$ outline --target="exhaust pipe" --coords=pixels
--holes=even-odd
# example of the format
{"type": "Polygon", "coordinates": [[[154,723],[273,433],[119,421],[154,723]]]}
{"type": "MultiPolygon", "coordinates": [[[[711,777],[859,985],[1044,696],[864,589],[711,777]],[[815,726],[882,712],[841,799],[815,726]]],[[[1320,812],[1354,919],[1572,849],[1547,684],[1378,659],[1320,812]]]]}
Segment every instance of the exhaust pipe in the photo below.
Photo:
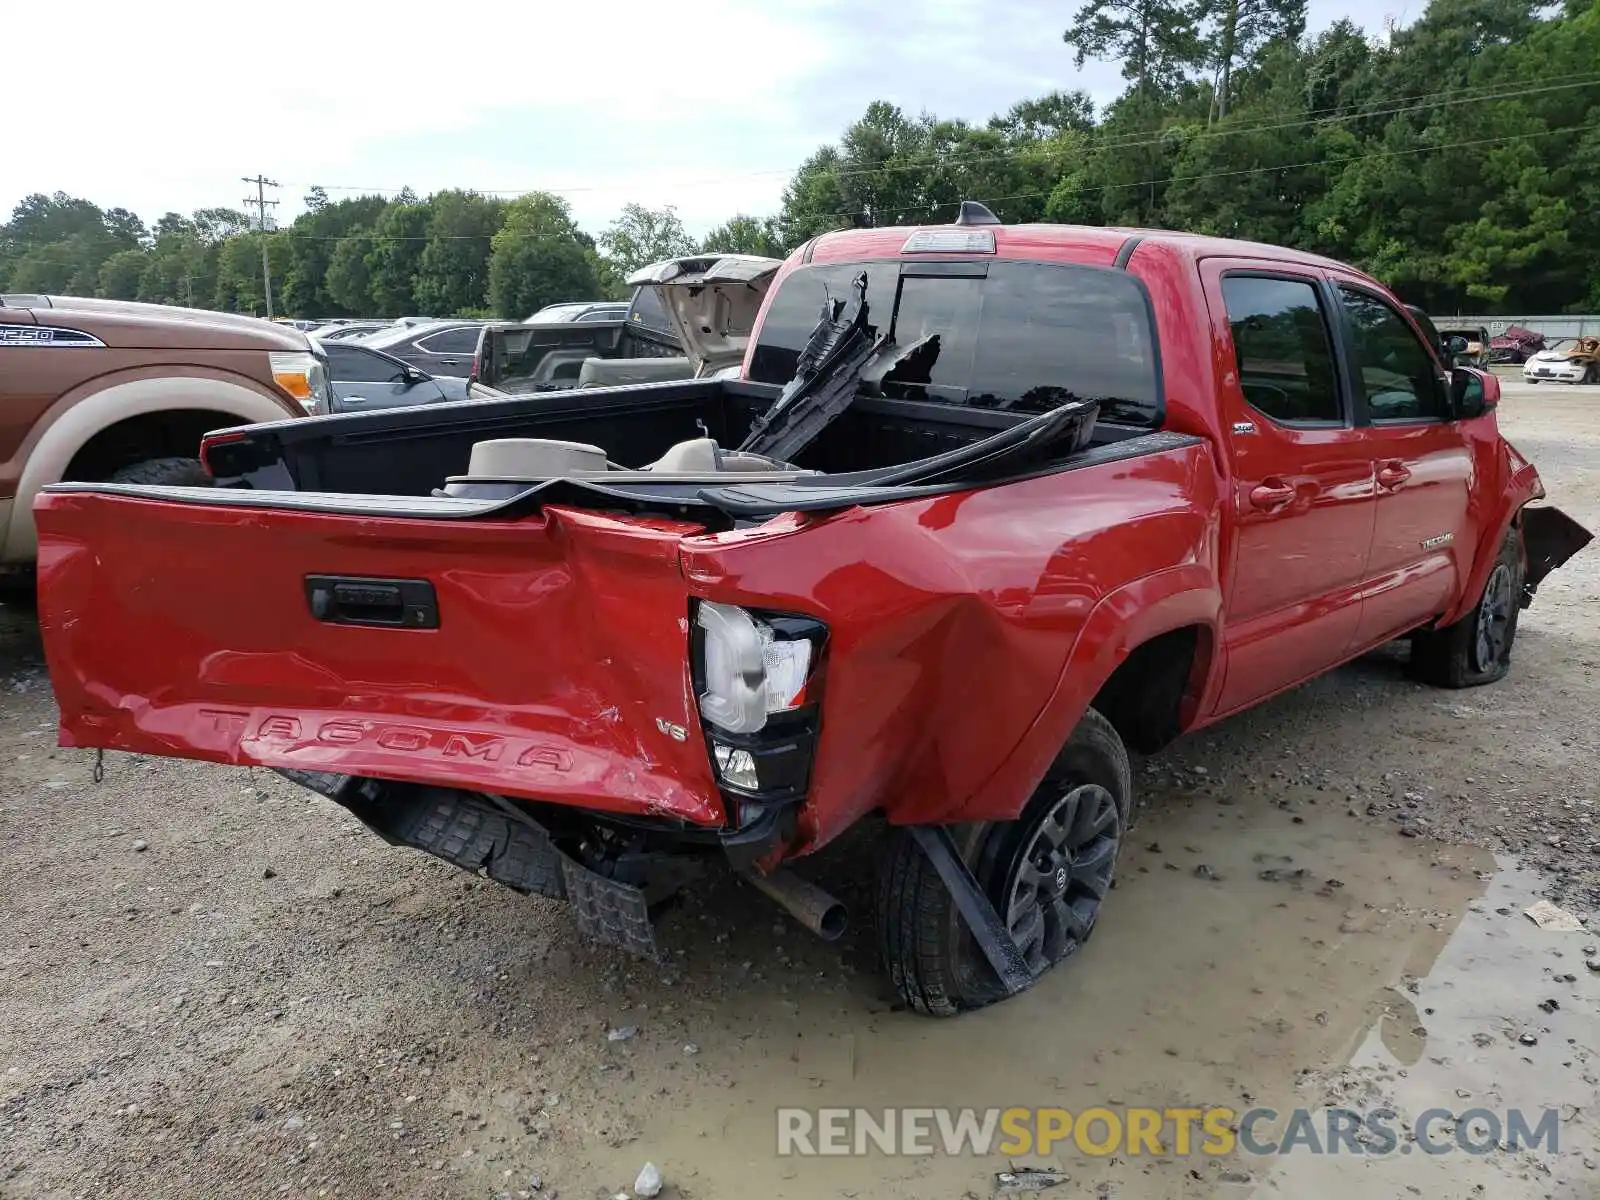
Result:
{"type": "Polygon", "coordinates": [[[745,879],[780,905],[801,924],[825,941],[838,940],[848,924],[848,911],[844,904],[819,887],[782,867],[765,876],[752,871],[742,873],[745,879]]]}

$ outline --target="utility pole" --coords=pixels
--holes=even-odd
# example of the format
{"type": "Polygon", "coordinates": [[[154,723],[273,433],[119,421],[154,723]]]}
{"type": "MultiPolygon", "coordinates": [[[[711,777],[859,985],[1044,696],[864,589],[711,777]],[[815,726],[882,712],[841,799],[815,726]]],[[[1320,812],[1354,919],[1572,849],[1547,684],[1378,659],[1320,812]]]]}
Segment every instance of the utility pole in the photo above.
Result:
{"type": "Polygon", "coordinates": [[[258,174],[257,178],[241,177],[243,182],[256,185],[258,194],[253,198],[247,196],[243,203],[248,207],[254,205],[258,212],[258,228],[262,235],[261,244],[263,280],[267,319],[272,319],[273,315],[269,259],[265,234],[267,230],[267,210],[269,206],[275,207],[279,201],[266,201],[263,190],[267,187],[279,188],[280,184],[258,174]]]}

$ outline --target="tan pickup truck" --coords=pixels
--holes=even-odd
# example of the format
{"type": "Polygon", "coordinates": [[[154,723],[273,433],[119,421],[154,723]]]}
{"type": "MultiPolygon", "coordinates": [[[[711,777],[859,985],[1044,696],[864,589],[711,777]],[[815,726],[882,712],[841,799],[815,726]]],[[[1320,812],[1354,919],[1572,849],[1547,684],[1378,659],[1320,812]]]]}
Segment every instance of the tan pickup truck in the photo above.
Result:
{"type": "Polygon", "coordinates": [[[299,416],[328,398],[326,365],[304,333],[256,318],[176,307],[94,299],[5,294],[0,297],[0,577],[26,573],[37,553],[31,501],[44,485],[65,480],[185,485],[209,482],[197,456],[201,435],[218,428],[299,416]]]}

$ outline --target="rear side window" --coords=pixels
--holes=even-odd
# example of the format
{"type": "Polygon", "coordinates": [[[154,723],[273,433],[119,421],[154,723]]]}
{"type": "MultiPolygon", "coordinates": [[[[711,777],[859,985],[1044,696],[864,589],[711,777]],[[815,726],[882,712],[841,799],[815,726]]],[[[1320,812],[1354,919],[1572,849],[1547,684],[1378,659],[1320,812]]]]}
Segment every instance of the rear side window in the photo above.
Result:
{"type": "Polygon", "coordinates": [[[1233,343],[1241,390],[1249,406],[1279,423],[1343,424],[1344,418],[1328,325],[1316,289],[1306,280],[1232,275],[1223,278],[1222,291],[1233,343]]]}
{"type": "Polygon", "coordinates": [[[658,292],[653,287],[638,287],[634,293],[629,314],[629,320],[670,336],[677,336],[658,292]]]}
{"type": "Polygon", "coordinates": [[[1355,368],[1365,390],[1369,413],[1373,421],[1448,419],[1448,402],[1444,384],[1427,349],[1407,322],[1395,310],[1374,295],[1342,286],[1340,290],[1351,332],[1355,368]]]}
{"type": "Polygon", "coordinates": [[[417,348],[432,354],[472,354],[475,350],[479,339],[480,329],[476,327],[464,327],[444,331],[419,339],[416,343],[417,348]]]}
{"type": "Polygon", "coordinates": [[[846,299],[854,275],[867,271],[869,319],[879,336],[893,326],[896,343],[905,347],[929,334],[938,334],[938,354],[916,379],[893,371],[881,383],[884,397],[989,408],[1035,416],[1078,398],[1098,399],[1105,422],[1156,428],[1163,418],[1153,324],[1144,292],[1135,279],[1123,272],[1082,266],[1000,261],[973,263],[960,264],[873,262],[798,268],[784,280],[763,321],[751,363],[751,378],[780,385],[793,377],[801,348],[817,323],[825,298],[846,299]]]}

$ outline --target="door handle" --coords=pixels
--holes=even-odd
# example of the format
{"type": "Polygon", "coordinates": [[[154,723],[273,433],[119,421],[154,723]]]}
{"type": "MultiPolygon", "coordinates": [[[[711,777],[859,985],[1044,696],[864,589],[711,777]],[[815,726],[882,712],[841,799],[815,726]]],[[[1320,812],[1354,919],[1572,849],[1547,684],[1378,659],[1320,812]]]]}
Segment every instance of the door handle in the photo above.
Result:
{"type": "Polygon", "coordinates": [[[1292,501],[1296,495],[1295,488],[1282,480],[1269,479],[1253,487],[1249,494],[1250,502],[1257,508],[1267,510],[1275,509],[1292,501]]]}
{"type": "Polygon", "coordinates": [[[1398,488],[1411,478],[1411,472],[1399,461],[1381,464],[1377,473],[1377,480],[1380,486],[1390,489],[1398,488]]]}
{"type": "Polygon", "coordinates": [[[435,629],[439,626],[438,603],[433,585],[425,580],[307,575],[304,581],[306,595],[312,616],[318,621],[332,624],[397,628],[435,629]]]}

